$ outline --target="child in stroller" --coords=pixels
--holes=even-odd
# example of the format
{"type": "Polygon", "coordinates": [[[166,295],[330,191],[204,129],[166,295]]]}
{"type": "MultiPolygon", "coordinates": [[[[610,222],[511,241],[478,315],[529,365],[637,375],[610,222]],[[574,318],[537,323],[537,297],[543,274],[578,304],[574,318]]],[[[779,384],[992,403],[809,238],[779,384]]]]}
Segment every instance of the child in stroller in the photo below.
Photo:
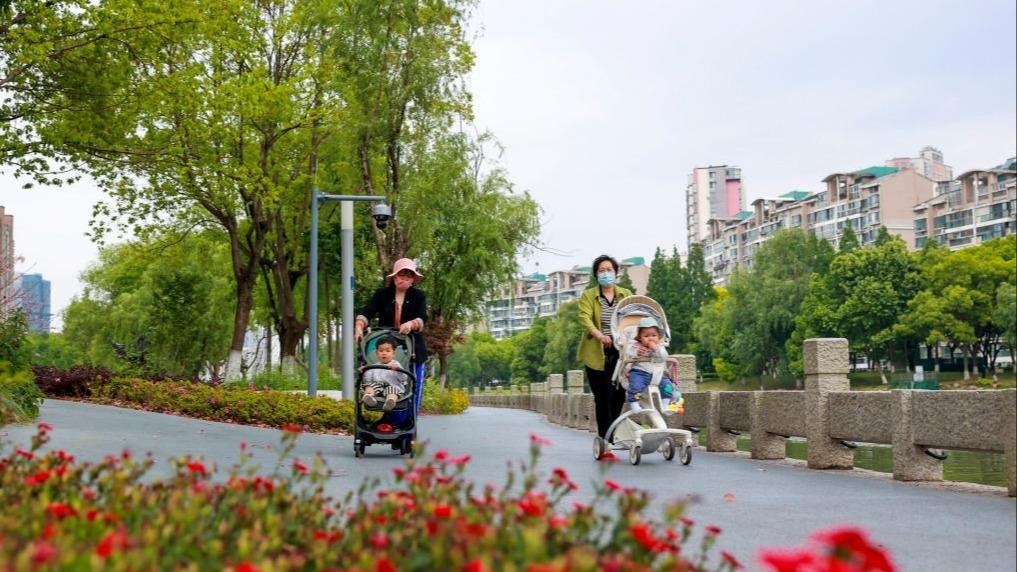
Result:
{"type": "MultiPolygon", "coordinates": [[[[627,345],[625,354],[629,369],[627,374],[628,380],[627,401],[633,411],[642,411],[640,403],[651,383],[654,372],[654,363],[662,363],[667,361],[669,356],[662,339],[660,326],[654,318],[649,315],[640,319],[636,335],[627,345]],[[649,358],[651,362],[639,361],[639,358],[649,358]]],[[[665,369],[659,382],[659,388],[662,407],[666,409],[675,396],[673,384],[665,369]]],[[[675,400],[680,399],[680,394],[675,400]]]]}
{"type": "Polygon", "coordinates": [[[404,367],[395,359],[396,349],[396,341],[389,337],[383,337],[375,344],[375,351],[379,365],[387,365],[390,370],[380,369],[372,369],[364,372],[364,366],[359,369],[364,374],[362,402],[369,407],[375,407],[378,403],[377,397],[384,396],[383,411],[390,411],[394,408],[399,398],[406,394],[406,388],[407,376],[399,372],[404,367]]]}

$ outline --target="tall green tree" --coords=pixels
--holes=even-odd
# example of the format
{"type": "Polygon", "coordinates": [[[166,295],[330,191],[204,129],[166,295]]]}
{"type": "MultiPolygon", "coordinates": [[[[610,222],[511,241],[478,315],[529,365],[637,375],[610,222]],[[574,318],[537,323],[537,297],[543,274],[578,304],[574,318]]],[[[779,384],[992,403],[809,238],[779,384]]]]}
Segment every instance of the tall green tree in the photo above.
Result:
{"type": "Polygon", "coordinates": [[[512,339],[516,349],[514,358],[511,364],[512,379],[514,383],[528,383],[539,381],[542,377],[541,368],[548,341],[548,318],[536,318],[529,329],[512,339]]]}
{"type": "Polygon", "coordinates": [[[843,233],[839,241],[838,248],[838,253],[847,253],[855,250],[860,247],[859,241],[855,232],[850,224],[845,225],[843,233]]]}
{"type": "Polygon", "coordinates": [[[997,292],[996,307],[993,318],[996,326],[1002,331],[1002,338],[1008,348],[1010,355],[1014,356],[1017,349],[1017,286],[1010,283],[1004,283],[999,285],[997,292]]]}
{"type": "Polygon", "coordinates": [[[569,370],[583,369],[577,358],[578,346],[584,333],[579,320],[579,305],[577,299],[561,305],[554,319],[547,324],[547,342],[540,369],[541,379],[553,373],[563,373],[569,370]]]}

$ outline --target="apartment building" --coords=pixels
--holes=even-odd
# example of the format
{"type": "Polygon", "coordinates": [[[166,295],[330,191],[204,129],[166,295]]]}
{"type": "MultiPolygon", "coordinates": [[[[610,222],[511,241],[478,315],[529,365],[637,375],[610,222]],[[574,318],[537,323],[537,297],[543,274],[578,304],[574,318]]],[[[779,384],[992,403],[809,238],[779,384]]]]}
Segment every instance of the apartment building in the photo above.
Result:
{"type": "Polygon", "coordinates": [[[701,242],[708,269],[716,284],[724,284],[737,269],[750,269],[757,249],[778,230],[794,228],[813,233],[837,246],[846,226],[851,226],[863,246],[875,242],[880,226],[885,226],[891,233],[900,236],[910,245],[914,239],[913,207],[917,203],[927,200],[933,196],[936,183],[913,170],[901,170],[894,167],[875,166],[857,171],[832,174],[823,179],[826,189],[815,194],[797,190],[773,198],[761,198],[753,201],[752,208],[728,218],[709,220],[707,238],[701,242]]]}
{"type": "Polygon", "coordinates": [[[707,235],[708,221],[712,219],[722,219],[734,216],[745,209],[745,202],[741,177],[741,169],[733,166],[719,165],[695,169],[689,174],[686,192],[687,214],[688,244],[694,244],[702,241],[707,235]]]}
{"type": "Polygon", "coordinates": [[[884,165],[902,170],[913,170],[936,182],[947,182],[953,180],[953,168],[944,163],[943,152],[934,147],[926,146],[919,153],[919,157],[912,157],[894,158],[887,161],[884,165]]]}
{"type": "Polygon", "coordinates": [[[960,175],[957,179],[938,186],[936,195],[932,198],[913,206],[914,248],[922,248],[931,237],[939,244],[955,250],[1014,233],[1017,228],[1017,158],[1011,158],[993,168],[970,170],[960,175]]]}
{"type": "MultiPolygon", "coordinates": [[[[497,295],[486,303],[485,328],[495,339],[503,339],[527,331],[537,318],[555,316],[562,304],[576,299],[589,287],[591,278],[591,267],[577,267],[567,270],[561,270],[545,274],[536,273],[521,277],[502,289],[497,295]]],[[[645,293],[650,270],[641,256],[620,261],[623,273],[627,274],[632,281],[637,293],[645,293]]]]}

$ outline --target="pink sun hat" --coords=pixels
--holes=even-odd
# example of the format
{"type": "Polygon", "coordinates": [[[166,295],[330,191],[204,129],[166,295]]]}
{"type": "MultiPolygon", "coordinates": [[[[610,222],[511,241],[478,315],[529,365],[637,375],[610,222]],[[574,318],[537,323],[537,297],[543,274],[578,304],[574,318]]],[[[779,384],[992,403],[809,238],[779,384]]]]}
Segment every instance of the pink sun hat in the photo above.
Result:
{"type": "Polygon", "coordinates": [[[404,270],[411,270],[415,275],[414,284],[418,284],[425,278],[417,269],[415,261],[409,258],[401,258],[394,263],[392,272],[386,276],[386,283],[390,283],[398,273],[404,270]]]}

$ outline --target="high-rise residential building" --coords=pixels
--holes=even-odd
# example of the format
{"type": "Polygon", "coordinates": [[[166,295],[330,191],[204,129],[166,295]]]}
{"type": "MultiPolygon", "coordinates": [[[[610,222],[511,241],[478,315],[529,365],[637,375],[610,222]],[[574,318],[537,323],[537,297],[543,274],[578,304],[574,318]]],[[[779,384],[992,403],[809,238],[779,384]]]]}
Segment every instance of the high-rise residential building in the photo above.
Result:
{"type": "Polygon", "coordinates": [[[896,158],[886,161],[885,165],[902,170],[913,170],[936,182],[946,182],[953,179],[953,169],[948,165],[944,164],[942,151],[934,147],[926,146],[920,150],[918,157],[910,157],[896,158]]]}
{"type": "Polygon", "coordinates": [[[707,236],[708,222],[712,219],[726,219],[734,216],[745,209],[745,200],[742,185],[741,169],[733,166],[719,165],[692,169],[694,170],[689,174],[686,192],[688,241],[689,245],[699,243],[707,236]]]}
{"type": "Polygon", "coordinates": [[[1017,232],[1017,158],[1009,158],[1001,164],[988,169],[968,170],[955,180],[938,185],[935,197],[914,206],[914,248],[923,248],[930,238],[942,246],[958,249],[1017,232]]]}
{"type": "MultiPolygon", "coordinates": [[[[487,310],[484,327],[495,339],[504,339],[528,330],[537,318],[555,316],[562,304],[577,299],[590,285],[591,267],[577,267],[571,269],[555,271],[548,274],[535,273],[514,280],[512,284],[504,287],[486,303],[487,310]]],[[[641,256],[620,260],[622,273],[628,276],[638,294],[645,294],[649,275],[649,268],[641,256]]]]}
{"type": "Polygon", "coordinates": [[[41,274],[25,274],[18,279],[17,294],[18,305],[23,309],[28,322],[29,331],[43,333],[50,331],[51,317],[51,307],[50,282],[44,279],[41,274]]]}
{"type": "Polygon", "coordinates": [[[914,205],[932,197],[937,184],[914,170],[902,170],[892,167],[875,166],[857,171],[831,174],[823,180],[827,188],[817,193],[794,191],[777,197],[756,199],[752,204],[752,209],[738,213],[733,217],[709,220],[707,238],[702,242],[707,268],[717,284],[723,284],[735,270],[752,268],[755,251],[779,229],[797,228],[829,241],[836,247],[846,227],[851,226],[863,246],[875,243],[880,227],[886,227],[890,233],[901,237],[910,246],[914,241],[914,205]]]}
{"type": "Polygon", "coordinates": [[[6,214],[3,206],[0,206],[0,314],[3,314],[14,307],[15,297],[15,283],[14,264],[15,260],[13,219],[13,215],[6,214]]]}

